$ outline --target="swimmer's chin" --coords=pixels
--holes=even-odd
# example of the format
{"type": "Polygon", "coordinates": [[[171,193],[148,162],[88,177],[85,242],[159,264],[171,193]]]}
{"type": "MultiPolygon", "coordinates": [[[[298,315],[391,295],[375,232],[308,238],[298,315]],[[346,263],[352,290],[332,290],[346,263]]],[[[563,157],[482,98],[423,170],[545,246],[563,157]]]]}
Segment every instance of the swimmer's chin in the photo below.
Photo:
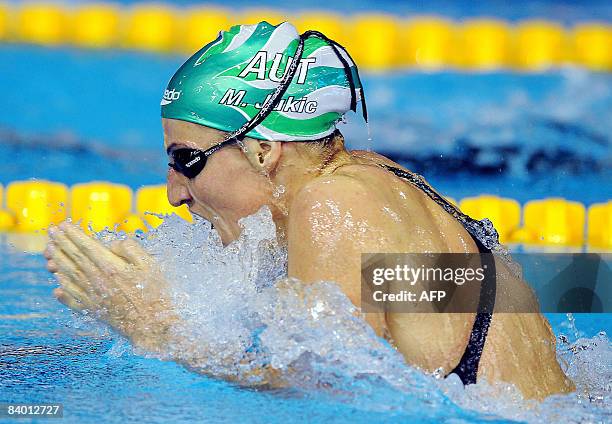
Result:
{"type": "Polygon", "coordinates": [[[214,230],[215,226],[214,223],[212,221],[211,217],[206,215],[207,214],[199,213],[190,208],[189,209],[189,210],[192,215],[196,215],[204,219],[210,223],[212,229],[213,228],[214,230]]]}
{"type": "MultiPolygon", "coordinates": [[[[230,225],[224,220],[219,218],[213,219],[214,214],[207,213],[202,211],[198,211],[193,208],[189,207],[190,213],[198,216],[210,223],[212,229],[215,229],[221,238],[223,245],[226,246],[230,243],[238,238],[240,234],[240,231],[235,231],[234,226],[230,225]],[[216,226],[213,221],[217,222],[216,226]]],[[[238,228],[236,225],[236,229],[238,228]]]]}

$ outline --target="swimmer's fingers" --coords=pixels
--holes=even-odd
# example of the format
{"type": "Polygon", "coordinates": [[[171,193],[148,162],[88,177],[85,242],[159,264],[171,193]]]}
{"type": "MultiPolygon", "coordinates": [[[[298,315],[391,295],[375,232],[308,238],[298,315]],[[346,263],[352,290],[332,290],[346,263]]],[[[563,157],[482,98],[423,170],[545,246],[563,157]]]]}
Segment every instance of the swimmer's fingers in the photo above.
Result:
{"type": "Polygon", "coordinates": [[[151,259],[151,257],[135,240],[129,239],[124,240],[118,240],[111,243],[110,250],[116,255],[124,259],[129,263],[140,267],[147,265],[151,259]]]}
{"type": "Polygon", "coordinates": [[[117,325],[117,321],[109,317],[105,309],[93,304],[86,299],[82,299],[73,295],[62,287],[54,289],[53,293],[57,300],[72,310],[83,313],[84,312],[93,312],[98,318],[103,320],[115,328],[121,328],[117,325]]]}
{"type": "Polygon", "coordinates": [[[47,265],[46,266],[48,271],[52,273],[57,273],[58,269],[57,263],[53,260],[54,252],[55,254],[56,250],[55,246],[51,240],[47,245],[43,253],[43,255],[47,261],[47,265]]]}
{"type": "Polygon", "coordinates": [[[135,308],[132,300],[134,289],[133,267],[123,259],[113,253],[102,244],[88,236],[74,225],[67,223],[63,223],[60,232],[54,236],[58,243],[66,253],[78,266],[83,272],[89,281],[92,289],[88,293],[97,292],[99,301],[107,307],[111,307],[115,310],[131,310],[135,308]]]}
{"type": "Polygon", "coordinates": [[[54,273],[61,273],[69,278],[84,289],[89,289],[89,282],[86,276],[66,254],[61,250],[59,249],[54,252],[52,261],[52,266],[55,270],[54,273]]]}
{"type": "Polygon", "coordinates": [[[85,254],[90,261],[103,271],[113,271],[124,268],[125,263],[121,258],[111,252],[108,248],[98,241],[85,234],[81,229],[70,223],[64,222],[61,226],[61,228],[69,240],[81,251],[85,254]]]}
{"type": "Polygon", "coordinates": [[[155,266],[153,258],[139,243],[132,239],[125,239],[127,240],[116,241],[111,244],[110,248],[113,253],[125,259],[129,265],[127,270],[132,272],[132,275],[127,275],[122,284],[118,282],[126,296],[136,303],[141,303],[144,295],[155,296],[154,294],[166,283],[159,275],[158,270],[155,266]]]}
{"type": "Polygon", "coordinates": [[[50,243],[46,251],[48,259],[47,268],[56,275],[57,280],[66,292],[76,299],[83,299],[93,295],[91,292],[91,287],[85,276],[79,271],[71,260],[59,249],[54,248],[50,243]]]}
{"type": "Polygon", "coordinates": [[[48,259],[47,264],[47,270],[52,273],[55,273],[59,271],[59,269],[56,262],[52,259],[48,259]]]}
{"type": "Polygon", "coordinates": [[[119,271],[116,267],[107,268],[105,272],[101,270],[64,234],[60,232],[54,235],[57,244],[61,249],[54,253],[54,262],[64,271],[66,275],[72,278],[72,282],[83,289],[91,298],[94,303],[102,303],[107,304],[118,301],[117,295],[120,291],[117,286],[116,276],[119,271]]]}
{"type": "MultiPolygon", "coordinates": [[[[63,231],[54,230],[49,232],[54,244],[53,261],[59,266],[62,261],[64,269],[71,268],[71,267],[79,270],[83,276],[83,280],[93,281],[99,273],[92,261],[69,239],[63,231]]],[[[67,273],[72,276],[73,271],[67,273]]]]}
{"type": "Polygon", "coordinates": [[[117,292],[116,276],[120,274],[125,269],[126,263],[111,252],[105,247],[87,236],[81,231],[69,224],[62,224],[62,228],[66,228],[69,231],[53,231],[52,236],[55,244],[60,247],[66,258],[62,257],[61,253],[56,253],[55,258],[62,258],[66,267],[70,266],[67,262],[71,261],[74,265],[75,270],[67,271],[69,275],[74,276],[74,281],[76,282],[90,294],[97,293],[97,300],[108,302],[114,301],[114,297],[117,292]],[[102,261],[98,261],[99,266],[91,260],[91,249],[89,255],[82,249],[82,245],[77,245],[73,240],[81,240],[85,237],[100,246],[100,252],[105,252],[115,258],[117,262],[113,264],[102,261]],[[72,233],[72,237],[68,236],[72,233]]]}
{"type": "Polygon", "coordinates": [[[79,312],[83,312],[84,310],[89,309],[87,306],[65,290],[61,288],[55,288],[53,293],[57,300],[63,304],[71,309],[79,312]]]}
{"type": "Polygon", "coordinates": [[[71,295],[76,298],[82,301],[89,299],[93,296],[87,292],[84,288],[79,286],[74,279],[60,272],[56,274],[57,280],[63,289],[71,295]]]}
{"type": "Polygon", "coordinates": [[[53,253],[55,249],[54,245],[52,241],[49,241],[44,251],[43,250],[43,255],[47,260],[51,260],[53,256],[53,253]]]}

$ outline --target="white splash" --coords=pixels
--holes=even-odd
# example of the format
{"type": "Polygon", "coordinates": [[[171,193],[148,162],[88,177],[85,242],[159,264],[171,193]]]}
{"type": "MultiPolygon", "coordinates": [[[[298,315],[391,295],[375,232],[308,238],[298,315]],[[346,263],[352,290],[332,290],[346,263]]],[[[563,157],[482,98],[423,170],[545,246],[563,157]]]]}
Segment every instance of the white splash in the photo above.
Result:
{"type": "MultiPolygon", "coordinates": [[[[482,383],[464,388],[456,376],[437,380],[404,363],[402,356],[383,340],[377,337],[361,317],[357,309],[333,282],[306,284],[287,277],[287,251],[277,243],[276,230],[270,211],[263,207],[259,212],[240,221],[243,232],[237,240],[224,248],[217,233],[208,222],[196,216],[192,225],[175,216],[167,217],[162,225],[142,238],[141,243],[156,259],[171,286],[171,296],[183,321],[172,330],[198,352],[194,368],[202,373],[254,385],[263,382],[258,369],[268,365],[285,373],[292,388],[331,395],[339,401],[348,401],[360,409],[376,411],[400,411],[420,418],[480,420],[492,414],[506,418],[534,422],[601,422],[612,412],[610,406],[612,350],[605,335],[559,345],[559,359],[579,390],[574,394],[551,397],[540,403],[525,400],[512,385],[492,386],[482,383]]],[[[179,361],[185,360],[184,343],[168,347],[163,358],[179,361]]]]}
{"type": "MultiPolygon", "coordinates": [[[[287,374],[291,386],[304,389],[330,387],[336,391],[349,381],[384,378],[387,383],[399,388],[410,388],[411,395],[433,402],[448,402],[436,389],[433,380],[405,364],[400,354],[382,339],[378,338],[350,301],[333,281],[305,285],[297,279],[287,279],[287,251],[277,243],[275,226],[269,209],[264,207],[259,212],[240,221],[243,231],[238,240],[223,248],[217,233],[208,222],[197,217],[189,224],[174,216],[166,219],[162,225],[148,234],[141,242],[156,259],[171,286],[171,296],[183,322],[173,330],[192,344],[201,347],[201,358],[195,367],[201,372],[250,384],[260,383],[257,370],[267,364],[287,374]]],[[[166,358],[176,360],[184,360],[182,346],[169,346],[166,358]]]]}

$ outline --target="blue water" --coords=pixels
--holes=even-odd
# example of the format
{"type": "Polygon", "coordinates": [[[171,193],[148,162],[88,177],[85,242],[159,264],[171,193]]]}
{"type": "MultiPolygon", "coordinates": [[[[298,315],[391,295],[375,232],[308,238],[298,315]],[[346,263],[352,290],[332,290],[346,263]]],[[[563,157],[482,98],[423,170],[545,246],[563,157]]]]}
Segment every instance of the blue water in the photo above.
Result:
{"type": "MultiPolygon", "coordinates": [[[[612,199],[612,119],[612,76],[569,68],[540,74],[502,73],[479,74],[401,72],[383,75],[364,74],[374,143],[368,143],[365,127],[355,115],[343,129],[351,148],[375,148],[420,172],[443,193],[458,198],[487,192],[515,198],[522,202],[540,197],[561,196],[588,204],[612,199]]],[[[101,421],[106,422],[186,422],[195,419],[214,422],[347,422],[435,421],[453,418],[483,422],[503,421],[493,413],[487,415],[449,406],[447,410],[430,411],[420,403],[415,407],[384,409],[384,396],[339,400],[324,394],[287,391],[271,392],[248,390],[186,371],[178,365],[132,354],[125,341],[99,327],[81,324],[50,296],[55,283],[49,280],[42,256],[22,253],[0,241],[0,401],[64,403],[65,422],[101,421]]],[[[163,87],[183,58],[130,52],[89,52],[62,48],[52,49],[3,44],[0,48],[0,76],[4,106],[0,118],[0,184],[18,179],[44,178],[71,184],[95,179],[119,182],[135,188],[141,185],[163,183],[165,165],[159,116],[159,102],[163,87]]],[[[601,331],[612,332],[611,314],[575,315],[575,329],[565,315],[548,315],[556,335],[565,334],[574,342],[578,337],[594,337],[601,331]]],[[[602,19],[609,15],[609,5],[597,1],[594,8],[582,7],[579,2],[558,3],[559,9],[580,11],[577,16],[587,16],[600,7],[602,19]]],[[[505,3],[495,2],[491,5],[462,9],[461,16],[506,10],[505,3]]],[[[547,2],[528,2],[526,11],[508,7],[508,18],[520,18],[530,10],[544,10],[547,2]]],[[[368,9],[372,3],[351,3],[356,10],[368,9]]],[[[425,10],[428,6],[402,6],[405,14],[414,8],[425,10]]]]}
{"type": "Polygon", "coordinates": [[[290,392],[279,394],[242,389],[223,382],[196,375],[173,363],[149,359],[122,352],[121,345],[117,338],[106,334],[92,334],[75,328],[69,312],[51,297],[51,287],[41,256],[9,253],[4,247],[0,250],[2,254],[0,287],[0,402],[64,403],[64,422],[82,423],[94,421],[124,423],[130,420],[165,423],[198,420],[209,422],[233,422],[342,421],[354,417],[360,422],[375,420],[388,420],[393,417],[354,408],[349,404],[337,403],[324,399],[309,399],[292,396],[290,392]]]}
{"type": "MultiPolygon", "coordinates": [[[[1,240],[0,248],[0,402],[62,403],[64,408],[64,422],[77,423],[97,421],[122,423],[140,421],[165,423],[198,421],[207,422],[391,422],[404,421],[437,422],[441,419],[459,418],[471,422],[508,422],[496,417],[495,410],[485,414],[459,408],[448,402],[445,407],[428,410],[426,402],[402,405],[383,384],[376,392],[349,398],[321,393],[286,390],[260,391],[246,389],[192,373],[174,363],[145,358],[132,353],[127,342],[101,327],[79,320],[52,298],[51,289],[57,285],[50,280],[42,256],[22,253],[10,247],[6,240],[1,240]]],[[[612,332],[612,314],[579,314],[575,316],[575,328],[564,314],[547,314],[556,334],[565,334],[572,342],[579,337],[592,337],[601,331],[612,332]]]]}

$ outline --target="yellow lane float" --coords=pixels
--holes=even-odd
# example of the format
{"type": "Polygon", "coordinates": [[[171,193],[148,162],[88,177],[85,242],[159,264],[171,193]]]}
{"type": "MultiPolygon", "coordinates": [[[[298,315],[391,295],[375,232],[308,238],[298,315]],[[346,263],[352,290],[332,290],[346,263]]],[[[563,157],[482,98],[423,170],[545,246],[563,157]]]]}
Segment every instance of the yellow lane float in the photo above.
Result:
{"type": "Polygon", "coordinates": [[[48,3],[24,3],[18,10],[16,29],[18,37],[23,41],[30,43],[45,45],[58,45],[66,42],[69,38],[70,18],[69,13],[63,5],[48,3]]]}
{"type": "Polygon", "coordinates": [[[0,210],[0,231],[7,231],[13,229],[16,223],[16,220],[14,216],[11,212],[4,210],[0,210]]]}
{"type": "Polygon", "coordinates": [[[400,51],[401,59],[401,63],[405,65],[427,69],[439,69],[447,66],[452,62],[455,37],[455,29],[452,22],[438,18],[433,17],[429,18],[424,18],[414,19],[403,25],[401,36],[402,45],[400,51]]]}
{"type": "Polygon", "coordinates": [[[486,70],[498,69],[506,66],[510,63],[511,43],[511,29],[509,25],[502,21],[490,19],[475,19],[467,21],[458,28],[454,62],[460,68],[486,70]]]}
{"type": "Polygon", "coordinates": [[[159,4],[142,4],[133,7],[126,19],[126,29],[124,41],[124,45],[129,48],[151,51],[162,52],[169,52],[175,49],[182,37],[182,23],[178,12],[173,8],[159,4]]]}
{"type": "Polygon", "coordinates": [[[109,4],[88,3],[77,8],[74,13],[72,31],[71,35],[72,41],[75,45],[88,48],[104,48],[115,47],[118,43],[119,39],[121,16],[119,8],[109,4]]]}
{"type": "Polygon", "coordinates": [[[161,219],[153,215],[146,213],[148,212],[162,215],[174,213],[187,221],[192,222],[192,216],[185,204],[177,208],[171,205],[167,199],[166,188],[164,185],[158,185],[156,186],[146,186],[142,187],[137,191],[136,200],[136,211],[147,223],[153,227],[157,227],[162,223],[161,219]]]}
{"type": "Polygon", "coordinates": [[[491,195],[482,195],[480,196],[461,199],[460,206],[461,211],[473,218],[478,220],[486,218],[490,219],[500,236],[500,242],[505,243],[512,241],[510,235],[520,227],[520,206],[518,202],[512,199],[503,198],[491,195]]]}
{"type": "Polygon", "coordinates": [[[4,4],[5,3],[0,3],[0,40],[9,38],[9,23],[12,19],[8,5],[4,4]]]}
{"type": "Polygon", "coordinates": [[[524,208],[524,227],[529,233],[529,237],[523,242],[535,244],[578,246],[582,245],[584,241],[585,211],[585,207],[581,203],[569,201],[561,198],[549,198],[551,199],[537,200],[527,202],[524,208]]]}
{"type": "Polygon", "coordinates": [[[612,70],[612,26],[597,23],[581,24],[576,26],[573,31],[573,50],[574,56],[573,58],[575,63],[597,71],[608,71],[612,70]]]}
{"type": "Polygon", "coordinates": [[[132,208],[132,192],[130,188],[124,185],[101,182],[93,182],[73,185],[70,195],[71,216],[73,221],[80,221],[81,227],[88,232],[90,226],[95,231],[100,231],[105,228],[114,229],[115,225],[119,225],[130,215],[132,208]]]}
{"type": "Polygon", "coordinates": [[[140,215],[136,214],[129,214],[118,224],[118,229],[127,233],[134,233],[137,231],[147,232],[147,228],[145,224],[140,215]]]}
{"type": "Polygon", "coordinates": [[[365,69],[376,71],[381,71],[395,67],[400,63],[400,28],[398,20],[395,17],[387,15],[369,15],[356,15],[348,24],[350,37],[347,41],[345,46],[357,64],[365,69]]]}
{"type": "Polygon", "coordinates": [[[514,66],[519,69],[529,71],[546,69],[552,67],[561,65],[567,58],[568,46],[566,34],[560,25],[545,21],[539,20],[533,20],[531,21],[525,21],[519,24],[516,29],[515,39],[514,66]]]}
{"type": "Polygon", "coordinates": [[[35,181],[19,181],[10,183],[6,189],[6,207],[14,216],[16,221],[14,229],[18,231],[30,232],[39,231],[45,231],[50,225],[59,223],[66,219],[67,213],[68,193],[68,189],[64,184],[40,180],[35,181]]]}
{"type": "Polygon", "coordinates": [[[589,246],[597,248],[604,248],[608,250],[612,250],[612,201],[608,201],[607,203],[600,203],[591,205],[588,210],[588,242],[589,246]]]}

